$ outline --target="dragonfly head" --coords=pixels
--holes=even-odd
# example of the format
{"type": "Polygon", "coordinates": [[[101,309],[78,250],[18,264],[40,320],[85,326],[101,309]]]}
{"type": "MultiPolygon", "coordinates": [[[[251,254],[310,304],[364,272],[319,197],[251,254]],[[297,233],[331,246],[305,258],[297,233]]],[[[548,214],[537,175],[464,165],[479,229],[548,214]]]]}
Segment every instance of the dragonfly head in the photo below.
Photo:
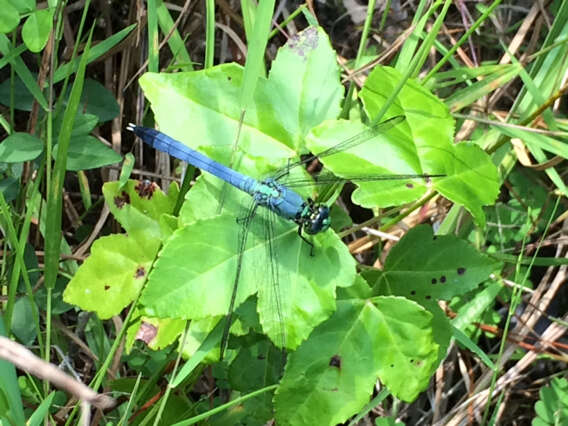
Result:
{"type": "Polygon", "coordinates": [[[324,204],[315,204],[311,199],[309,203],[306,207],[306,209],[302,219],[302,226],[305,232],[311,235],[326,231],[329,227],[331,223],[331,219],[329,216],[329,207],[324,204]]]}

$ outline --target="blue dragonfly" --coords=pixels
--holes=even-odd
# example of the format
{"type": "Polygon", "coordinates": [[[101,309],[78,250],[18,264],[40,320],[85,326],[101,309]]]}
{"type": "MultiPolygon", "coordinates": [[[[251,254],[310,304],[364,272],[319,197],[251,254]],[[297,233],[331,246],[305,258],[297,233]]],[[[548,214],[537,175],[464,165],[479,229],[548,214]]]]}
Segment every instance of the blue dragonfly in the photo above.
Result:
{"type": "MultiPolygon", "coordinates": [[[[224,333],[221,341],[220,354],[221,360],[227,345],[232,318],[249,230],[259,206],[282,218],[296,223],[298,235],[310,248],[310,254],[313,255],[313,243],[306,237],[327,231],[331,224],[330,207],[324,203],[319,203],[310,198],[304,198],[292,188],[310,185],[325,185],[348,182],[424,179],[446,176],[441,174],[396,174],[369,176],[356,176],[338,177],[324,171],[313,179],[289,178],[291,172],[294,168],[308,164],[317,159],[327,157],[348,150],[365,142],[380,134],[384,133],[404,120],[404,116],[395,116],[377,124],[321,152],[288,164],[279,170],[271,177],[259,180],[241,173],[214,160],[157,130],[130,124],[126,128],[149,145],[157,149],[213,175],[251,196],[252,200],[244,216],[236,220],[241,226],[239,238],[237,264],[228,312],[226,316],[224,333]]],[[[275,260],[276,254],[271,243],[274,231],[269,219],[266,224],[266,233],[270,278],[273,288],[278,289],[278,267],[275,260]]],[[[278,293],[276,290],[275,302],[278,320],[283,323],[278,293]]],[[[274,343],[285,348],[285,332],[281,331],[282,341],[274,343]]]]}

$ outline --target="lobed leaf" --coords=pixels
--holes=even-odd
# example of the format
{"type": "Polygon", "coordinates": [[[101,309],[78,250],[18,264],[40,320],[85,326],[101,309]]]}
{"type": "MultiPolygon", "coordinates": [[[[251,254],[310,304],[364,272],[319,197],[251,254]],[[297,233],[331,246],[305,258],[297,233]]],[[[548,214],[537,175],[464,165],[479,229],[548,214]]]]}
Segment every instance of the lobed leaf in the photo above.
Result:
{"type": "Polygon", "coordinates": [[[430,321],[432,316],[417,304],[401,298],[383,297],[372,300],[357,300],[339,301],[335,314],[327,321],[316,328],[308,340],[289,356],[284,376],[275,396],[276,420],[281,425],[335,424],[341,423],[360,410],[368,401],[378,375],[397,397],[409,401],[414,399],[420,391],[428,385],[432,364],[436,361],[437,345],[433,342],[430,321]]]}

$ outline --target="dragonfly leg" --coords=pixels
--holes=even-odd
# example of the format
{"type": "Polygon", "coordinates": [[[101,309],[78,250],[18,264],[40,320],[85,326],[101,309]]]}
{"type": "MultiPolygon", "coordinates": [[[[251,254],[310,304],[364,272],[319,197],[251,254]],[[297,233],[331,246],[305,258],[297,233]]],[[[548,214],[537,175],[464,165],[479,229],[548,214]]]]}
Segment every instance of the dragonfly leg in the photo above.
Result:
{"type": "Polygon", "coordinates": [[[314,246],[312,242],[311,242],[302,235],[302,227],[301,224],[298,228],[298,234],[301,239],[307,244],[310,246],[310,256],[314,257],[314,246]]]}

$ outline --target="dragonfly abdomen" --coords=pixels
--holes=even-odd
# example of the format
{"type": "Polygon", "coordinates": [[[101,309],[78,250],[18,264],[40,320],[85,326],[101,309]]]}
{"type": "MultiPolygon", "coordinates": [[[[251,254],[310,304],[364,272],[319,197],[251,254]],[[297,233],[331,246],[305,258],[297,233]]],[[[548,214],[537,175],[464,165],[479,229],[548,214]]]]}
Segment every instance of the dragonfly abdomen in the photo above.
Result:
{"type": "Polygon", "coordinates": [[[127,129],[133,132],[146,143],[156,149],[169,154],[174,157],[182,160],[225,181],[250,195],[254,196],[255,189],[261,184],[256,179],[242,174],[215,161],[157,130],[129,124],[127,129]]]}
{"type": "Polygon", "coordinates": [[[329,226],[328,208],[316,205],[311,200],[307,201],[293,190],[279,183],[273,178],[266,179],[261,182],[234,170],[215,161],[157,130],[129,124],[127,129],[133,132],[146,143],[154,148],[167,153],[219,178],[252,196],[256,203],[270,209],[278,215],[286,219],[291,220],[297,223],[310,234],[325,231],[329,226]]]}

